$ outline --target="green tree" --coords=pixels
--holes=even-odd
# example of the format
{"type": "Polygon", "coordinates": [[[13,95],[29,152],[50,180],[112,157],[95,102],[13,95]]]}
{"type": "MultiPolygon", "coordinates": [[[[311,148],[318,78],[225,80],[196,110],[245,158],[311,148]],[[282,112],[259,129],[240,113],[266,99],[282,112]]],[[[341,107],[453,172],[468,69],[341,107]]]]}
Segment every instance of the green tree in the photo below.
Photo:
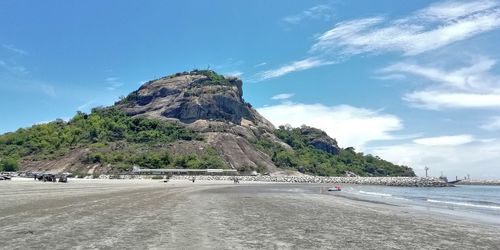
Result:
{"type": "Polygon", "coordinates": [[[17,171],[18,169],[18,162],[16,159],[12,158],[4,158],[0,160],[0,170],[3,171],[10,171],[8,172],[17,171]]]}

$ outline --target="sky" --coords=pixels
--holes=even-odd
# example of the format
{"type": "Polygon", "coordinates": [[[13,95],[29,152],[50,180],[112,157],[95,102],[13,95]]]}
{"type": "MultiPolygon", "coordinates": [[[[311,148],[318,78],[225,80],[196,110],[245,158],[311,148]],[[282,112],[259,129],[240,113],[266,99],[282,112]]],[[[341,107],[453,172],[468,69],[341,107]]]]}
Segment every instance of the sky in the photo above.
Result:
{"type": "Polygon", "coordinates": [[[314,1],[266,0],[244,1],[225,0],[203,1],[112,1],[90,0],[44,1],[2,0],[0,7],[0,134],[58,119],[69,119],[78,111],[89,112],[92,107],[112,105],[119,98],[138,88],[146,81],[179,72],[195,69],[211,69],[225,75],[238,76],[244,81],[244,98],[276,126],[287,124],[297,127],[304,124],[322,129],[338,141],[341,147],[352,147],[367,154],[373,154],[396,163],[410,166],[422,177],[426,165],[431,176],[463,177],[468,174],[473,178],[500,178],[500,1],[489,0],[467,1],[414,1],[378,0],[376,5],[366,1],[314,1]]]}

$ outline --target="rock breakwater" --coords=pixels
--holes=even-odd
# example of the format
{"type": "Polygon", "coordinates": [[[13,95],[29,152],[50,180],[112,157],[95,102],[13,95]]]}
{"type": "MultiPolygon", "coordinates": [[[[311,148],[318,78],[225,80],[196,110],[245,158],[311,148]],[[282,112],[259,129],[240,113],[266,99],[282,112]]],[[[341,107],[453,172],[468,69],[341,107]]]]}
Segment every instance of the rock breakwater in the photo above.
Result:
{"type": "MultiPolygon", "coordinates": [[[[237,176],[238,180],[245,181],[272,182],[295,183],[328,183],[349,184],[372,185],[400,186],[417,187],[441,187],[448,186],[448,184],[439,178],[407,177],[330,177],[308,176],[237,176]]],[[[198,180],[204,180],[211,181],[209,180],[222,181],[232,181],[235,176],[208,176],[200,175],[198,176],[182,175],[172,176],[171,179],[176,180],[189,180],[194,177],[198,180]]]]}
{"type": "Polygon", "coordinates": [[[500,185],[500,180],[498,179],[492,179],[488,180],[484,179],[466,179],[468,180],[463,180],[456,184],[461,185],[500,185]]]}

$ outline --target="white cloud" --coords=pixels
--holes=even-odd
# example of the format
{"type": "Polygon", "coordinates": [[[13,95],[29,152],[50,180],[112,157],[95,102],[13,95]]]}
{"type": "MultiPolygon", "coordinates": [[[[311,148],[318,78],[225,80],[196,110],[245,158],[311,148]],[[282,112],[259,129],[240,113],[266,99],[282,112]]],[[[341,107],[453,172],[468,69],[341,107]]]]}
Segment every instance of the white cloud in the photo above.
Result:
{"type": "Polygon", "coordinates": [[[472,142],[459,145],[435,145],[431,146],[414,143],[409,143],[368,149],[370,153],[397,164],[407,165],[413,168],[419,176],[425,175],[424,166],[431,168],[429,172],[431,176],[439,176],[441,171],[450,178],[461,177],[471,173],[471,178],[500,178],[500,142],[497,140],[477,140],[472,142]]]}
{"type": "Polygon", "coordinates": [[[259,73],[259,79],[264,80],[269,79],[285,75],[293,72],[300,71],[317,67],[325,65],[333,64],[333,61],[327,61],[312,57],[310,57],[305,59],[298,61],[291,62],[291,63],[272,70],[269,70],[259,73]]]}
{"type": "Polygon", "coordinates": [[[500,12],[499,3],[495,1],[482,0],[473,2],[451,1],[432,5],[416,12],[408,17],[392,20],[387,20],[381,16],[359,19],[338,23],[335,27],[319,36],[316,43],[312,47],[311,51],[317,53],[330,53],[346,55],[352,55],[364,53],[374,53],[394,51],[401,52],[406,55],[416,55],[431,50],[443,47],[449,44],[466,39],[485,32],[500,28],[500,12]]]}
{"type": "Polygon", "coordinates": [[[493,131],[500,130],[500,116],[498,116],[490,118],[491,119],[480,127],[481,129],[493,131]]]}
{"type": "MultiPolygon", "coordinates": [[[[405,94],[403,99],[418,107],[437,110],[448,108],[500,108],[500,76],[489,73],[496,64],[496,61],[490,58],[477,56],[471,60],[471,65],[450,70],[446,70],[435,66],[424,66],[413,63],[399,63],[391,65],[378,72],[390,75],[397,74],[404,74],[404,76],[413,76],[425,80],[424,83],[429,83],[428,87],[405,94]]],[[[454,60],[453,64],[457,63],[454,60]]]]}
{"type": "Polygon", "coordinates": [[[381,113],[377,111],[345,105],[333,106],[329,106],[318,104],[282,103],[282,104],[259,108],[257,111],[277,126],[289,124],[295,127],[306,125],[318,128],[323,130],[333,138],[337,139],[340,146],[345,147],[353,146],[358,149],[362,149],[369,141],[396,139],[390,133],[404,128],[401,121],[397,116],[381,113]]]}
{"type": "Polygon", "coordinates": [[[305,20],[311,19],[316,20],[321,20],[328,21],[332,19],[333,17],[333,12],[332,8],[326,5],[318,5],[308,9],[297,14],[288,16],[282,19],[285,22],[289,24],[296,24],[300,23],[305,20]]]}
{"type": "Polygon", "coordinates": [[[292,93],[281,93],[283,94],[278,94],[273,96],[273,97],[270,98],[273,100],[285,100],[290,98],[294,96],[296,94],[292,93]]]}
{"type": "Polygon", "coordinates": [[[475,140],[473,136],[471,135],[464,134],[464,135],[442,136],[435,137],[421,138],[413,140],[414,143],[422,145],[433,146],[454,146],[466,144],[474,141],[475,140]]]}
{"type": "Polygon", "coordinates": [[[29,53],[27,51],[17,48],[13,45],[6,44],[2,44],[2,46],[3,48],[15,53],[22,55],[28,55],[29,53]]]}

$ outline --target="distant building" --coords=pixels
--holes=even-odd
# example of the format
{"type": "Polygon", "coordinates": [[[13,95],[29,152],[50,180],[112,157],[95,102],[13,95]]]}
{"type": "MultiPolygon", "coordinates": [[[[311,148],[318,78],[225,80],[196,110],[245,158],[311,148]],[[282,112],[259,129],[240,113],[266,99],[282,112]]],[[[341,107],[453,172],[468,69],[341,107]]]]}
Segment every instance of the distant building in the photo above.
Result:
{"type": "Polygon", "coordinates": [[[237,170],[233,169],[148,169],[136,167],[133,167],[132,173],[139,175],[236,175],[238,174],[237,170]]]}

